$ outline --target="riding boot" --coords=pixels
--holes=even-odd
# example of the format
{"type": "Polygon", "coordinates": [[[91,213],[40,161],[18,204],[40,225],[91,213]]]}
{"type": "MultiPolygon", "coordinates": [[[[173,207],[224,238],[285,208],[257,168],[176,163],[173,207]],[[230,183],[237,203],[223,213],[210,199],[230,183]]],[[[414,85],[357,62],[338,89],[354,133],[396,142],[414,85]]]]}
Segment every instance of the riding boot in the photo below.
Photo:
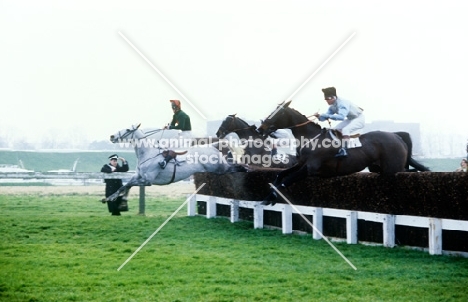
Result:
{"type": "Polygon", "coordinates": [[[271,155],[272,157],[276,155],[277,155],[278,151],[276,147],[274,147],[271,151],[271,155]]]}
{"type": "Polygon", "coordinates": [[[339,150],[337,154],[336,153],[335,157],[342,158],[348,157],[347,149],[348,147],[348,141],[345,141],[344,140],[343,145],[339,150]]]}
{"type": "Polygon", "coordinates": [[[174,158],[170,155],[168,155],[160,162],[159,163],[159,164],[161,168],[161,169],[165,169],[165,166],[166,168],[168,162],[172,159],[174,158]]]}

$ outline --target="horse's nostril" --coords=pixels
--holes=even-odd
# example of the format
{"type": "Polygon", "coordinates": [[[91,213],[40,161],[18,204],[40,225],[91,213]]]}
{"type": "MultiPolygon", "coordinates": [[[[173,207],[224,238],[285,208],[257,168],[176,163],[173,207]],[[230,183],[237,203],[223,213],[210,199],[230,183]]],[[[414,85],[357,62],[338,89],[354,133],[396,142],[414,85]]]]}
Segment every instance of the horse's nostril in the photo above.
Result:
{"type": "Polygon", "coordinates": [[[110,140],[113,140],[114,139],[114,135],[111,135],[110,138],[110,140]]]}

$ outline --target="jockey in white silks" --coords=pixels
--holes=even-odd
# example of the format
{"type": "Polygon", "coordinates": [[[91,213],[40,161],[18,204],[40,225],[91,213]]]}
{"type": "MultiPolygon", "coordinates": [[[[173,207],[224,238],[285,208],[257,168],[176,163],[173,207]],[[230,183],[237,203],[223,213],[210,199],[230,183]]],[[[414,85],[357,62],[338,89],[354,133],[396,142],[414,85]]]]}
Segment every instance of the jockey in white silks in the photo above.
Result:
{"type": "Polygon", "coordinates": [[[348,101],[337,97],[335,86],[322,89],[324,97],[329,106],[327,112],[322,114],[317,113],[313,114],[322,121],[329,119],[338,121],[342,121],[333,128],[343,133],[343,144],[335,156],[338,157],[348,157],[347,149],[351,135],[359,133],[359,130],[363,129],[365,125],[365,118],[363,113],[363,109],[348,101]]]}

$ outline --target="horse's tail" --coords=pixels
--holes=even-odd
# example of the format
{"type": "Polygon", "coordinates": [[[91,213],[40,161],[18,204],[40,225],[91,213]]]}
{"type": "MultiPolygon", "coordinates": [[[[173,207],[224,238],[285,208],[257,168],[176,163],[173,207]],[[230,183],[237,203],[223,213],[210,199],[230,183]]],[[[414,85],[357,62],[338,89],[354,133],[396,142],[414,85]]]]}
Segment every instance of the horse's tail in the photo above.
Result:
{"type": "Polygon", "coordinates": [[[413,146],[410,134],[407,132],[395,132],[404,142],[407,146],[408,149],[406,162],[405,167],[406,170],[410,172],[425,171],[429,171],[431,170],[427,167],[418,162],[414,159],[412,157],[412,150],[413,146]],[[414,168],[415,169],[410,169],[410,166],[414,168]]]}
{"type": "Polygon", "coordinates": [[[423,172],[430,171],[430,169],[422,164],[418,162],[414,159],[411,157],[410,157],[407,163],[410,166],[414,167],[416,169],[408,169],[409,172],[414,172],[421,171],[423,172]]]}

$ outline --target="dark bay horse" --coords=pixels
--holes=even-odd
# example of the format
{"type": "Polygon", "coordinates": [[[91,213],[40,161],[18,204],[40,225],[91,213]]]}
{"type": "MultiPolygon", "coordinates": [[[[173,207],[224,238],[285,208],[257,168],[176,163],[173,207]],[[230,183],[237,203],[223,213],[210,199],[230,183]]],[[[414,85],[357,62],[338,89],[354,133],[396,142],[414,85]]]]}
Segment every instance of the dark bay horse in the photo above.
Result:
{"type": "MultiPolygon", "coordinates": [[[[256,156],[258,156],[263,159],[257,164],[253,162],[253,165],[264,166],[275,168],[288,168],[294,166],[297,162],[296,156],[281,152],[280,156],[272,156],[271,150],[273,142],[272,138],[265,137],[258,132],[256,125],[250,125],[234,114],[233,115],[229,115],[224,119],[216,133],[216,135],[219,139],[223,139],[230,133],[236,133],[241,142],[245,142],[244,153],[242,156],[242,163],[247,163],[256,156]]],[[[252,165],[252,161],[249,163],[252,165]]]]}
{"type": "MultiPolygon", "coordinates": [[[[266,118],[258,129],[261,134],[267,135],[279,128],[290,128],[294,136],[300,143],[298,164],[291,168],[280,172],[273,184],[277,187],[284,188],[299,180],[309,176],[327,177],[348,175],[360,171],[370,166],[377,167],[381,174],[390,175],[400,172],[405,172],[408,161],[411,156],[407,145],[400,136],[395,133],[378,131],[374,131],[363,134],[359,137],[362,147],[348,149],[349,156],[345,158],[336,158],[335,155],[341,144],[333,134],[331,130],[324,129],[297,111],[289,107],[291,101],[278,105],[275,111],[266,118]]],[[[262,204],[271,204],[276,198],[275,190],[264,200],[262,204]]]]}

